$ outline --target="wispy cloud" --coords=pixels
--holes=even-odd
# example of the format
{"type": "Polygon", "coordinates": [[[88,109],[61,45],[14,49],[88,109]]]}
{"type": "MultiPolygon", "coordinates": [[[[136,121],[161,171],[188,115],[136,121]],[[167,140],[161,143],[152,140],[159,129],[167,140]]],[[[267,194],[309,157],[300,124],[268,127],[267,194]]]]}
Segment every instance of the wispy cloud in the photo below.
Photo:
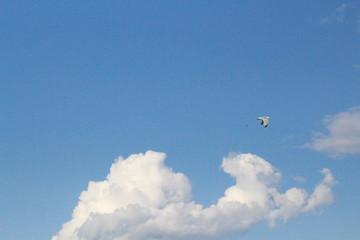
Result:
{"type": "Polygon", "coordinates": [[[297,176],[292,178],[294,179],[293,180],[297,182],[302,183],[306,182],[306,178],[297,176]]]}
{"type": "Polygon", "coordinates": [[[331,154],[333,156],[342,156],[348,154],[360,154],[360,106],[352,108],[345,112],[338,113],[338,114],[326,116],[323,121],[325,125],[328,132],[327,134],[320,133],[316,133],[311,142],[305,145],[305,146],[309,147],[314,150],[331,154]]]}
{"type": "Polygon", "coordinates": [[[333,200],[332,186],[335,182],[329,169],[320,170],[324,177],[311,194],[304,189],[292,188],[283,193],[279,192],[276,187],[281,178],[281,173],[265,160],[253,154],[233,154],[223,159],[222,166],[223,170],[235,179],[235,184],[224,191],[224,196],[218,199],[216,204],[206,207],[191,200],[191,184],[184,174],[175,172],[164,164],[165,154],[151,151],[144,154],[135,154],[125,159],[120,157],[112,166],[106,180],[99,182],[90,182],[87,190],[81,193],[79,201],[73,212],[71,220],[64,224],[58,234],[54,236],[51,240],[103,240],[107,239],[130,240],[223,239],[224,235],[245,233],[253,224],[266,219],[272,227],[278,220],[286,221],[305,213],[311,212],[326,204],[330,204],[333,200]]]}
{"type": "Polygon", "coordinates": [[[342,23],[344,22],[345,12],[348,6],[346,3],[342,3],[338,8],[337,7],[333,13],[326,17],[321,18],[320,21],[320,25],[325,25],[335,23],[342,23]]]}

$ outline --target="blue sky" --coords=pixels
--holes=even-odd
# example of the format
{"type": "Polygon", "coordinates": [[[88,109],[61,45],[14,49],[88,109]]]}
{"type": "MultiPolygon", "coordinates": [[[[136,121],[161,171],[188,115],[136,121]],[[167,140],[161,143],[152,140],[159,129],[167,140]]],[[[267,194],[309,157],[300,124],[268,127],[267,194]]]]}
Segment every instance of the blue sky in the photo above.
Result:
{"type": "Polygon", "coordinates": [[[69,221],[82,191],[86,190],[90,181],[104,181],[115,159],[151,150],[168,154],[164,165],[188,177],[192,187],[192,200],[207,207],[215,203],[235,181],[221,169],[222,159],[230,153],[252,153],[262,158],[281,171],[282,178],[277,188],[281,192],[293,187],[305,188],[310,194],[322,178],[319,170],[329,168],[338,184],[333,187],[335,202],[270,229],[264,220],[250,227],[247,233],[237,234],[230,239],[260,240],[266,235],[268,239],[345,239],[352,240],[359,236],[360,193],[359,124],[347,119],[359,119],[360,93],[360,3],[356,1],[231,1],[0,1],[0,68],[0,150],[0,239],[16,240],[25,239],[49,239],[61,229],[63,223],[69,221]],[[273,117],[267,129],[260,127],[256,117],[267,115],[273,117]],[[341,149],[338,142],[345,139],[348,145],[341,149]],[[302,177],[304,182],[295,181],[293,177],[302,177]],[[338,122],[343,127],[337,132],[338,122]]]}

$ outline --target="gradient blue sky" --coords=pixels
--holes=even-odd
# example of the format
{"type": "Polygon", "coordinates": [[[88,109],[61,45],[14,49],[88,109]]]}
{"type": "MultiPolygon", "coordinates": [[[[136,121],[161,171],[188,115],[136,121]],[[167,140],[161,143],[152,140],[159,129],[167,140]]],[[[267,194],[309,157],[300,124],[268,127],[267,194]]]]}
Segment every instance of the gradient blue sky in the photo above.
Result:
{"type": "Polygon", "coordinates": [[[330,168],[339,184],[334,188],[336,199],[334,204],[324,207],[322,214],[311,214],[270,229],[263,223],[258,224],[245,235],[233,238],[249,240],[301,239],[354,240],[360,236],[360,173],[359,154],[349,154],[343,157],[333,158],[328,153],[301,147],[312,140],[314,131],[326,132],[323,120],[326,115],[334,115],[360,105],[360,3],[355,1],[134,1],[0,1],[0,130],[0,239],[15,240],[31,239],[42,240],[49,239],[60,230],[62,224],[69,220],[81,192],[86,189],[88,182],[103,180],[117,157],[153,150],[167,153],[166,165],[186,175],[193,185],[193,199],[207,207],[220,197],[233,180],[220,169],[222,158],[230,152],[251,153],[261,156],[283,172],[281,188],[296,185],[310,190],[321,178],[318,171],[325,167],[330,168]],[[272,119],[268,129],[261,128],[255,118],[268,114],[272,119]],[[294,182],[293,177],[307,178],[305,183],[294,182]]]}

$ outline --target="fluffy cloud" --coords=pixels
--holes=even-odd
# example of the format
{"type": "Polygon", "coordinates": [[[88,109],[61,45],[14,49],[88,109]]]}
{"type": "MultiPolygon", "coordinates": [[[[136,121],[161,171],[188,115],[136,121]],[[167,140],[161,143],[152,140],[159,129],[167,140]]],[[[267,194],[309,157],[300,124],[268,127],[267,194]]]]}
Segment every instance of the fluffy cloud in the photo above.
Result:
{"type": "Polygon", "coordinates": [[[263,159],[253,154],[243,154],[231,155],[223,159],[222,167],[224,171],[235,178],[235,184],[224,191],[224,196],[219,199],[216,204],[206,207],[191,200],[191,184],[184,174],[175,172],[164,164],[165,154],[151,151],[144,154],[135,154],[125,159],[120,157],[111,167],[110,172],[105,181],[99,182],[90,182],[87,190],[82,192],[78,203],[73,212],[71,220],[64,224],[58,234],[53,236],[52,240],[144,240],[217,239],[229,234],[240,234],[246,232],[253,224],[266,219],[272,227],[277,220],[285,221],[316,209],[333,201],[332,186],[335,182],[330,171],[325,168],[321,172],[324,176],[323,180],[315,187],[313,192],[309,195],[304,189],[292,188],[283,193],[278,192],[276,186],[282,175],[269,163],[263,159]]]}
{"type": "Polygon", "coordinates": [[[326,152],[334,156],[344,155],[349,154],[360,154],[360,107],[356,107],[352,108],[346,112],[339,113],[334,115],[324,117],[324,123],[328,131],[327,135],[319,133],[316,134],[311,143],[304,145],[317,151],[326,152]]]}

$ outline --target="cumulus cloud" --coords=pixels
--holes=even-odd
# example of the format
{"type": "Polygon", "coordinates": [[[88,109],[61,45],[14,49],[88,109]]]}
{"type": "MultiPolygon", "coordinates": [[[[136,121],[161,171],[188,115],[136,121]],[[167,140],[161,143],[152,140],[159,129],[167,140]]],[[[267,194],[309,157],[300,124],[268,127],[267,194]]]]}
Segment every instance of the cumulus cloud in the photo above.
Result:
{"type": "Polygon", "coordinates": [[[345,112],[343,112],[333,115],[326,116],[323,121],[325,125],[328,132],[327,134],[320,133],[316,133],[311,143],[304,145],[314,150],[322,152],[326,152],[333,156],[340,156],[348,154],[360,154],[360,107],[354,107],[345,112]]]}
{"type": "Polygon", "coordinates": [[[281,178],[281,173],[269,163],[260,157],[253,154],[233,154],[223,159],[222,166],[223,170],[235,179],[235,184],[224,191],[224,196],[218,199],[216,204],[206,207],[191,200],[191,184],[184,174],[175,172],[164,164],[165,154],[152,151],[148,151],[144,154],[134,154],[125,159],[120,157],[112,166],[106,180],[99,182],[90,182],[86,191],[81,192],[78,203],[73,212],[71,220],[62,225],[62,229],[51,240],[145,240],[218,239],[230,234],[243,234],[254,224],[265,219],[273,227],[278,220],[285,221],[315,210],[324,205],[330,204],[333,200],[332,186],[335,182],[330,170],[326,169],[321,170],[324,179],[316,186],[310,195],[305,189],[293,188],[289,189],[284,193],[280,193],[276,187],[281,178]]]}

